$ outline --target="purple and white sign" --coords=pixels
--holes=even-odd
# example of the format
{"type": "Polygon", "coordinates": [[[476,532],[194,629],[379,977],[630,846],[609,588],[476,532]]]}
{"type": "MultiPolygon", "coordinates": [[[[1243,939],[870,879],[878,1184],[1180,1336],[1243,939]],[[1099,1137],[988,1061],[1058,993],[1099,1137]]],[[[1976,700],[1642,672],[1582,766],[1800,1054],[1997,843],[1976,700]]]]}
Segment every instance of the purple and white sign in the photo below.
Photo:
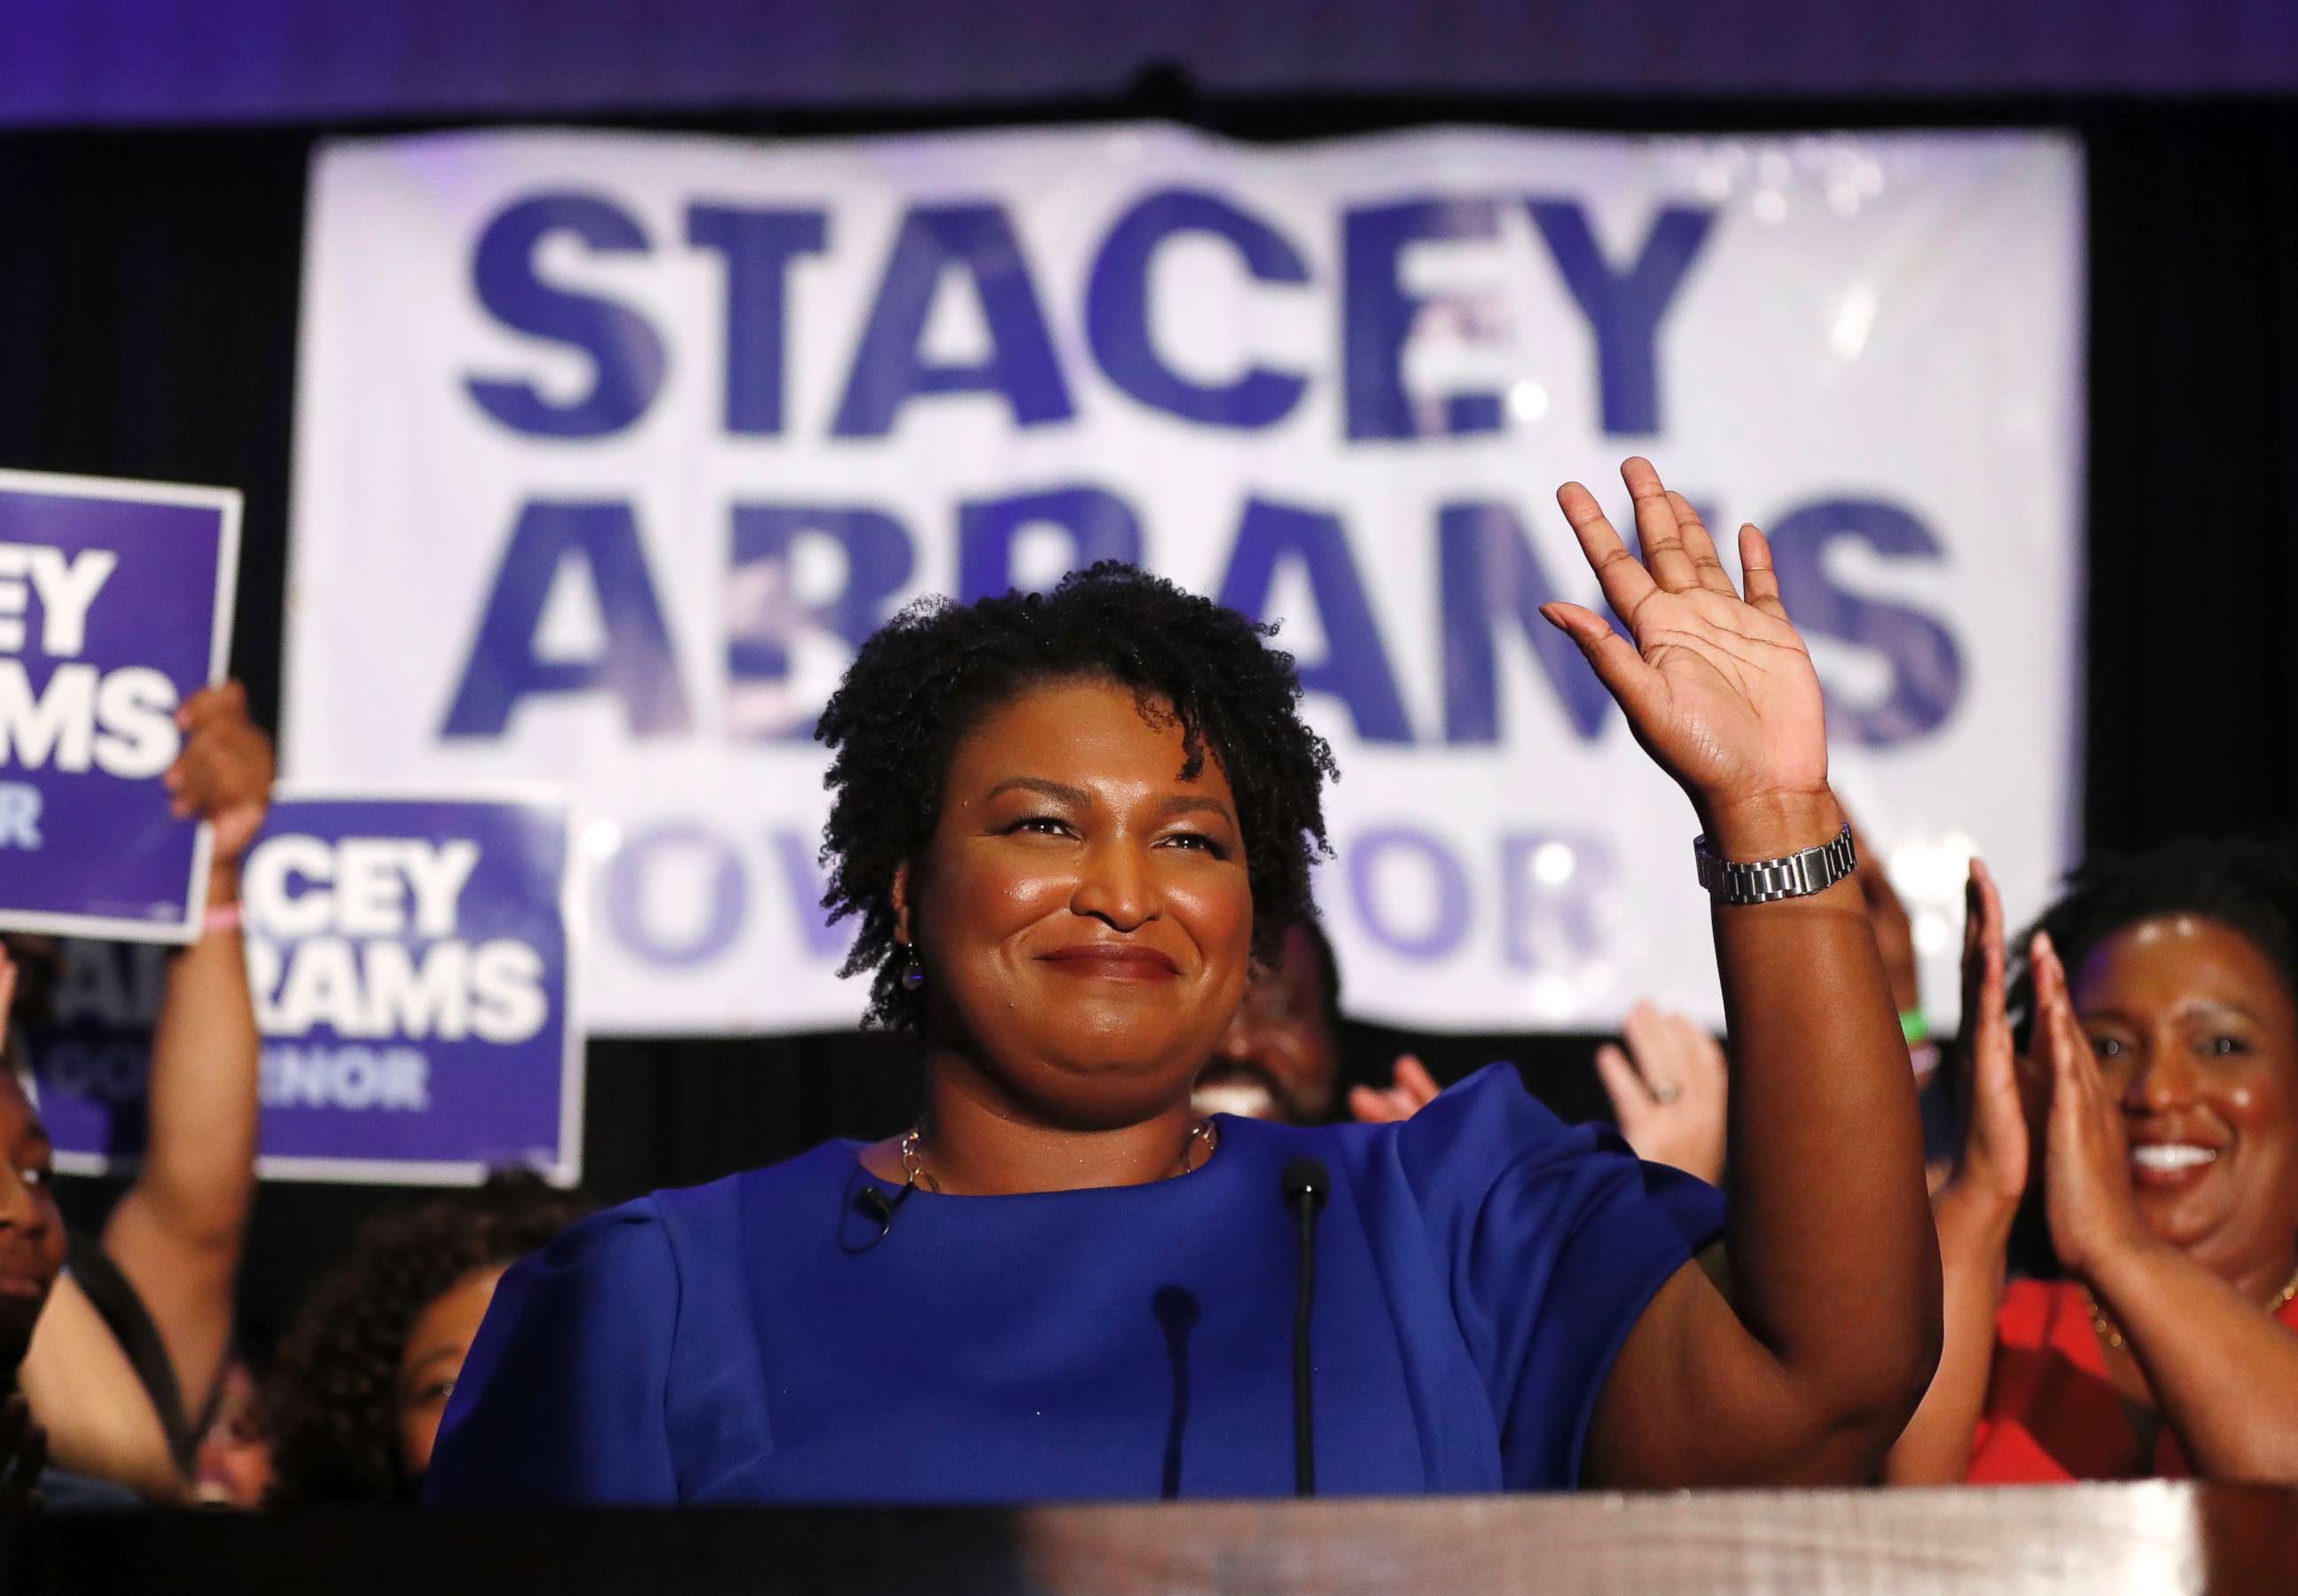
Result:
{"type": "Polygon", "coordinates": [[[198,936],[211,848],[209,826],[174,819],[161,778],[182,747],[174,712],[187,697],[224,677],[236,568],[240,495],[225,490],[0,471],[0,927],[146,941],[186,942],[198,936]]]}
{"type": "MultiPolygon", "coordinates": [[[[270,1178],[475,1185],[497,1166],[531,1166],[559,1186],[579,1181],[583,1040],[570,995],[569,817],[565,803],[538,795],[384,797],[283,790],[242,869],[247,963],[262,1039],[260,1173],[270,1178]]],[[[29,1042],[44,1113],[64,1169],[92,1172],[141,1151],[150,1035],[164,979],[151,950],[73,942],[56,997],[57,1026],[29,1042]]]]}

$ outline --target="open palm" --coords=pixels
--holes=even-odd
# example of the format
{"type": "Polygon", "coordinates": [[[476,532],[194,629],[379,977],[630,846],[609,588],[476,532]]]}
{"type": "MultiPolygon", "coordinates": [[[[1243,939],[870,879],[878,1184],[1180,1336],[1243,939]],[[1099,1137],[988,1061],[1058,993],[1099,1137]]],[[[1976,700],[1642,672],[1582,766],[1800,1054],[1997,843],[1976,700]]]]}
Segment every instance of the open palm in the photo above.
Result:
{"type": "Polygon", "coordinates": [[[1591,493],[1577,483],[1565,484],[1558,497],[1610,606],[1633,635],[1625,640],[1583,606],[1551,602],[1542,612],[1575,641],[1621,707],[1637,740],[1704,810],[1786,794],[1817,794],[1826,786],[1827,757],[1822,692],[1807,649],[1785,614],[1766,539],[1752,525],[1741,528],[1739,542],[1747,596],[1736,590],[1699,516],[1682,495],[1666,491],[1653,467],[1640,456],[1625,461],[1621,473],[1633,500],[1641,561],[1627,550],[1591,493]]]}

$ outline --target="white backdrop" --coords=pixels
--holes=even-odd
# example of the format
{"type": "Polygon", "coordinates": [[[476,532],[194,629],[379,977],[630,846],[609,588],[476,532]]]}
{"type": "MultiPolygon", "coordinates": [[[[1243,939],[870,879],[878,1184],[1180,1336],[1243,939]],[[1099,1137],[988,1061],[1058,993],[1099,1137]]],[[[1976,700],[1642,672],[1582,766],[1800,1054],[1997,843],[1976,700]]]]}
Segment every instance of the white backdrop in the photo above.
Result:
{"type": "Polygon", "coordinates": [[[297,780],[558,780],[583,803],[594,927],[584,999],[595,1031],[788,1030],[849,1021],[862,1004],[815,906],[822,760],[805,733],[859,635],[917,593],[1046,584],[1074,559],[1114,550],[1281,622],[1345,773],[1329,799],[1338,854],[1318,885],[1357,1014],[1436,1029],[1600,1029],[1644,995],[1712,1017],[1719,1012],[1687,809],[1534,607],[1595,592],[1551,496],[1575,476],[1622,509],[1618,459],[1644,452],[1720,525],[1764,524],[1830,690],[1836,780],[1914,908],[1934,1013],[1949,1013],[1962,861],[1976,845],[1997,865],[2013,917],[2032,913],[2071,854],[2079,748],[2080,169],[2072,143],[2050,135],[1940,134],[1713,140],[1440,130],[1289,146],[1243,146],[1159,126],[777,144],[658,135],[507,132],[336,143],[313,171],[300,380],[284,749],[297,780]]]}

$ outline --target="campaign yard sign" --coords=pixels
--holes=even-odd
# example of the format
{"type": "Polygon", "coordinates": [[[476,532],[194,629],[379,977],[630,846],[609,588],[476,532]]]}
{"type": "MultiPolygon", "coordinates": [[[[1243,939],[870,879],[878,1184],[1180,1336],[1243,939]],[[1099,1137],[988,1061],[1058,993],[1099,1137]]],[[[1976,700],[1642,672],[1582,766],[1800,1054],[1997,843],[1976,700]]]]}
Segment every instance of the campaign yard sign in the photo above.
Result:
{"type": "MultiPolygon", "coordinates": [[[[246,958],[262,1042],[260,1172],[268,1178],[475,1185],[497,1166],[531,1166],[559,1186],[579,1182],[583,1040],[570,992],[569,816],[564,802],[535,792],[391,796],[305,789],[281,794],[242,869],[246,958]]],[[[55,1025],[32,1036],[28,1049],[61,1168],[96,1173],[143,1150],[150,1037],[165,984],[157,950],[73,941],[56,994],[55,1025]]]]}
{"type": "Polygon", "coordinates": [[[192,694],[223,679],[229,643],[241,499],[230,490],[0,471],[0,928],[161,942],[187,942],[198,936],[212,841],[208,826],[175,820],[161,778],[181,751],[175,711],[192,694]]]}

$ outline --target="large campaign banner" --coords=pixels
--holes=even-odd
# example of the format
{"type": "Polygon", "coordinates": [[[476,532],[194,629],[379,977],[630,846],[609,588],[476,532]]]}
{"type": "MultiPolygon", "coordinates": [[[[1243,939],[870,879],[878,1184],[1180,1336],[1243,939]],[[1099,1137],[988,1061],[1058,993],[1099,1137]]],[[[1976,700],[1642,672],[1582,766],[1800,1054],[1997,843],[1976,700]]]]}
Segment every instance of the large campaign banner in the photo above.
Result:
{"type": "MultiPolygon", "coordinates": [[[[269,1178],[475,1185],[494,1167],[529,1166],[562,1186],[579,1181],[583,1077],[583,1031],[569,974],[580,921],[569,900],[572,831],[565,801],[537,790],[411,794],[301,787],[282,790],[242,868],[244,948],[261,1042],[260,1172],[269,1178]]],[[[26,1052],[61,1168],[99,1174],[143,1153],[153,1032],[166,986],[161,949],[77,939],[65,943],[52,1022],[29,1032],[26,1052]]]]}
{"type": "Polygon", "coordinates": [[[227,666],[236,568],[241,496],[227,490],[0,470],[0,928],[178,943],[198,935],[212,843],[207,824],[174,819],[162,777],[183,747],[175,713],[186,698],[222,680],[227,666]]]}
{"type": "Polygon", "coordinates": [[[1566,477],[1588,482],[1624,517],[1617,461],[1646,453],[1722,527],[1759,522],[1830,690],[1836,780],[1912,906],[1938,1009],[1950,1011],[1963,862],[1976,847],[1996,862],[2013,916],[2034,910],[2071,854],[2079,740],[2082,255],[2079,151],[2054,134],[1951,133],[1770,138],[1616,137],[1448,128],[1297,145],[1239,145],[1165,126],[812,142],[517,130],[352,141],[323,147],[313,168],[298,415],[284,757],[299,777],[546,778],[582,790],[593,943],[583,987],[595,1026],[618,1033],[787,1030],[850,1022],[863,996],[833,976],[847,939],[819,913],[822,762],[810,727],[856,644],[908,600],[1044,586],[1096,558],[1131,558],[1281,627],[1343,771],[1319,894],[1355,1013],[1406,1025],[1472,1030],[1606,1027],[1641,996],[1715,1017],[1719,1007],[1687,808],[1539,604],[1596,594],[1551,495],[1566,477]]]}

